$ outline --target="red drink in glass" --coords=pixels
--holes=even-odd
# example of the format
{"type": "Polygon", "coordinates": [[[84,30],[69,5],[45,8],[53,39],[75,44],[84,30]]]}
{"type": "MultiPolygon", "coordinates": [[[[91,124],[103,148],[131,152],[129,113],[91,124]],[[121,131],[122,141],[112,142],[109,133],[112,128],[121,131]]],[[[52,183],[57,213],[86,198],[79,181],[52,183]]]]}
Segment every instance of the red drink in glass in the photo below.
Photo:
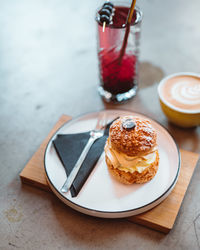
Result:
{"type": "Polygon", "coordinates": [[[138,81],[138,56],[141,16],[142,16],[138,9],[135,9],[131,24],[125,52],[121,58],[120,54],[124,38],[126,27],[126,21],[129,11],[129,7],[121,6],[115,6],[115,9],[112,21],[105,29],[103,33],[102,24],[98,18],[98,14],[97,13],[98,33],[98,56],[99,60],[100,76],[101,86],[99,87],[99,91],[103,98],[107,101],[112,101],[119,102],[127,100],[134,96],[136,93],[138,81]]]}

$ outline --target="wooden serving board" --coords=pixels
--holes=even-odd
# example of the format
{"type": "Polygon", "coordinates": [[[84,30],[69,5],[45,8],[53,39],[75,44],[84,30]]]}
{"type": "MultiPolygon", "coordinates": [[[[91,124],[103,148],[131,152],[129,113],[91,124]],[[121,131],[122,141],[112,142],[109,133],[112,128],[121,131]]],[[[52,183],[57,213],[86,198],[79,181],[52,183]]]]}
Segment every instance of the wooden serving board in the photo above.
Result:
{"type": "MultiPolygon", "coordinates": [[[[199,155],[195,153],[182,150],[180,150],[181,154],[181,167],[180,174],[179,178],[175,187],[168,197],[160,204],[147,212],[134,216],[127,218],[128,220],[151,228],[162,232],[167,233],[171,230],[173,226],[182,202],[191,178],[198,160],[199,155]]],[[[21,182],[46,190],[51,191],[50,187],[48,185],[44,169],[44,153],[48,142],[55,132],[66,122],[72,118],[63,114],[55,125],[47,137],[43,142],[37,151],[30,160],[20,174],[21,182]]]]}

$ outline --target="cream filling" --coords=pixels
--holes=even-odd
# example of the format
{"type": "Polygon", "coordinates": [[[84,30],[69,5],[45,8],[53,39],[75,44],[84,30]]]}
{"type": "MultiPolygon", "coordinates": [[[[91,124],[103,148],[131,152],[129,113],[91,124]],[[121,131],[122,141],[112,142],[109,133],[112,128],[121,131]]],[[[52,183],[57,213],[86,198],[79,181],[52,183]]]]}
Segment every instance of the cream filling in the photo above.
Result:
{"type": "Polygon", "coordinates": [[[153,163],[156,159],[156,153],[157,147],[155,147],[152,152],[148,154],[143,156],[137,157],[138,156],[131,157],[126,155],[122,153],[119,153],[112,149],[108,142],[107,142],[105,146],[105,152],[107,156],[112,164],[114,168],[118,168],[118,169],[123,171],[132,173],[136,171],[140,173],[141,173],[153,163]]]}

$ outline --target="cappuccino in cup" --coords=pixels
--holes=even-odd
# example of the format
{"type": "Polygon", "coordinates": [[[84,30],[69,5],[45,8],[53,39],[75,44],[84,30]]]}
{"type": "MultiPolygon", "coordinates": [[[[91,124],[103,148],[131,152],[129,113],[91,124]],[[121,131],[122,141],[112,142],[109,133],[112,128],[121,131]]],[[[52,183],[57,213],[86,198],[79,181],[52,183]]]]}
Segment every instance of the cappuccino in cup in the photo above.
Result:
{"type": "Polygon", "coordinates": [[[184,127],[192,127],[200,125],[200,74],[188,73],[178,73],[169,76],[163,79],[160,83],[158,87],[158,93],[162,110],[170,121],[179,126],[184,127]]]}
{"type": "Polygon", "coordinates": [[[191,74],[186,74],[184,75],[175,75],[171,77],[165,79],[160,86],[160,97],[168,104],[179,111],[187,112],[191,113],[196,112],[200,112],[200,76],[190,75],[191,74]]]}

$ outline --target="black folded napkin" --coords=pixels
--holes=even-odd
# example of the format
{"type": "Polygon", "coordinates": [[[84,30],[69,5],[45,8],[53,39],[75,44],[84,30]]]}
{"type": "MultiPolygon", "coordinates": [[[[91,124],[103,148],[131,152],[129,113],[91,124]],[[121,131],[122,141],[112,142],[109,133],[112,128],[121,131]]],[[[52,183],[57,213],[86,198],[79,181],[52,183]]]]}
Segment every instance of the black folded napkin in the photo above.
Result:
{"type": "MultiPolygon", "coordinates": [[[[74,134],[58,134],[56,138],[53,142],[54,146],[59,157],[65,169],[67,177],[69,175],[76,163],[83,150],[89,139],[90,135],[90,130],[89,132],[74,134]]],[[[110,126],[112,122],[107,125],[103,136],[95,141],[88,153],[75,179],[70,189],[72,197],[77,196],[82,187],[93,169],[102,153],[108,136],[110,126]]]]}

